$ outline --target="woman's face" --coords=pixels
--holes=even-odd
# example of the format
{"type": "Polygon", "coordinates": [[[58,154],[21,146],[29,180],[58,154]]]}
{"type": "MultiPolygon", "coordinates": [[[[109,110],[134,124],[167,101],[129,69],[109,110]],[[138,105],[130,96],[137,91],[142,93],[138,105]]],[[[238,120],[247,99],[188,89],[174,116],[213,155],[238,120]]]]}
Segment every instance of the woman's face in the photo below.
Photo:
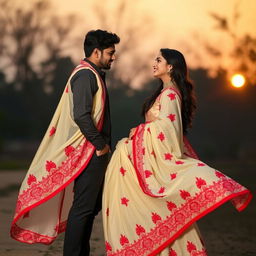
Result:
{"type": "Polygon", "coordinates": [[[163,56],[162,56],[160,52],[155,59],[154,61],[153,68],[153,76],[157,78],[162,78],[167,76],[170,77],[169,72],[171,67],[167,62],[163,56]]]}

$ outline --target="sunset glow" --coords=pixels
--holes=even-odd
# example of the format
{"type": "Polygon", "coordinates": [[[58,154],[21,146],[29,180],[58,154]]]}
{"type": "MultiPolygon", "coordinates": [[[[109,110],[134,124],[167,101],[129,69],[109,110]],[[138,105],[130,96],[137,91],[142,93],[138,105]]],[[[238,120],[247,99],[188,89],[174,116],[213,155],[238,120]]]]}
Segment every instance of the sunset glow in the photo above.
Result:
{"type": "Polygon", "coordinates": [[[245,77],[243,75],[239,74],[236,74],[232,76],[231,81],[233,87],[239,88],[243,86],[244,86],[245,82],[245,77]]]}

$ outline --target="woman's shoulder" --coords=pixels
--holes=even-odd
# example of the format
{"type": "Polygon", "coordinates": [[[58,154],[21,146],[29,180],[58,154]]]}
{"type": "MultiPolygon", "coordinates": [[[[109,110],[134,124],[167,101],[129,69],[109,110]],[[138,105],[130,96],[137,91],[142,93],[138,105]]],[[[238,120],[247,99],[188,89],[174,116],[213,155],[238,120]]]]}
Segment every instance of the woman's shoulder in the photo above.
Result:
{"type": "Polygon", "coordinates": [[[172,87],[166,87],[168,88],[164,88],[161,92],[159,96],[159,100],[160,99],[163,97],[168,97],[172,100],[174,100],[178,98],[181,98],[180,92],[176,89],[172,87]]]}

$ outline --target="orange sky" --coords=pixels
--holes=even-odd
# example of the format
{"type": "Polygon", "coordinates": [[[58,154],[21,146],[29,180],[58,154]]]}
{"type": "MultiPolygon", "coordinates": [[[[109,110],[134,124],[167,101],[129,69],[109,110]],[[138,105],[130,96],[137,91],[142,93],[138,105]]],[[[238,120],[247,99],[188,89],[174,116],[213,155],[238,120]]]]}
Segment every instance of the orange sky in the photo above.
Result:
{"type": "MultiPolygon", "coordinates": [[[[100,3],[105,6],[109,18],[106,22],[110,22],[109,26],[100,26],[100,28],[110,30],[118,33],[121,37],[121,44],[124,43],[125,31],[133,24],[140,24],[140,28],[149,29],[150,33],[138,37],[139,43],[134,45],[134,49],[125,55],[120,56],[119,61],[116,65],[125,66],[127,70],[126,74],[136,77],[134,63],[138,64],[151,66],[151,62],[152,56],[157,54],[159,48],[166,47],[177,49],[184,53],[188,64],[190,68],[203,67],[211,69],[221,62],[224,67],[230,67],[230,60],[229,56],[232,42],[226,35],[215,28],[216,24],[209,14],[211,12],[217,13],[224,16],[232,19],[236,3],[239,6],[240,18],[235,28],[236,32],[241,36],[247,33],[255,35],[256,31],[254,28],[256,23],[256,0],[153,0],[148,0],[126,1],[130,5],[129,10],[120,25],[114,16],[114,11],[116,7],[121,0],[57,0],[51,1],[59,14],[75,14],[79,21],[74,30],[80,41],[81,48],[76,46],[68,52],[76,61],[83,57],[82,41],[86,32],[90,29],[98,28],[99,24],[95,18],[95,14],[96,10],[91,8],[93,3],[100,3]],[[207,43],[214,47],[221,47],[224,53],[222,59],[218,60],[213,60],[211,56],[207,55],[203,43],[207,43]],[[146,14],[152,22],[143,22],[143,18],[146,14]],[[115,29],[119,24],[119,32],[115,29]],[[135,62],[134,59],[140,60],[135,62]]],[[[135,88],[139,84],[142,78],[138,78],[134,83],[135,88]]]]}

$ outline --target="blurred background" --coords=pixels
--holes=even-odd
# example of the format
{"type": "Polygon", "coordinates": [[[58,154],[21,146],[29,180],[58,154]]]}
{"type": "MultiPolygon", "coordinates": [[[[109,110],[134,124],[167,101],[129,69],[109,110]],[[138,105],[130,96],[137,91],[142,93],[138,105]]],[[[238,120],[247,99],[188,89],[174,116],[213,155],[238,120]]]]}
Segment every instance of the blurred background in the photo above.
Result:
{"type": "MultiPolygon", "coordinates": [[[[152,92],[158,84],[152,78],[152,63],[160,48],[173,48],[182,52],[185,56],[196,91],[198,106],[193,126],[188,136],[193,146],[202,160],[236,179],[254,192],[256,176],[256,158],[255,141],[256,120],[255,116],[256,102],[256,0],[217,0],[213,1],[195,0],[139,0],[135,1],[117,0],[86,0],[29,0],[25,2],[20,0],[0,0],[0,198],[2,207],[0,214],[9,223],[13,212],[18,188],[53,115],[68,78],[74,68],[84,56],[83,51],[84,36],[89,30],[98,28],[117,33],[122,38],[117,48],[117,59],[108,75],[107,84],[110,96],[113,133],[113,146],[121,138],[128,135],[130,129],[144,121],[140,114],[143,102],[152,92]]],[[[251,206],[244,217],[245,225],[249,228],[241,232],[241,221],[237,225],[237,233],[233,233],[239,242],[243,237],[248,243],[238,247],[242,250],[237,254],[236,246],[231,250],[229,242],[225,252],[222,242],[222,250],[209,255],[256,255],[256,251],[251,239],[255,239],[255,222],[252,217],[256,209],[251,206]]],[[[213,230],[219,238],[218,222],[213,219],[214,227],[202,222],[208,237],[214,237],[213,230]]],[[[3,255],[12,255],[14,244],[7,238],[1,241],[3,255]]],[[[216,218],[230,218],[230,209],[224,210],[216,218]]],[[[211,244],[212,239],[207,240],[212,251],[216,249],[216,243],[211,244]]],[[[9,226],[5,226],[4,233],[9,234],[9,226]]],[[[239,220],[240,216],[234,215],[234,221],[239,220]]],[[[230,236],[230,241],[233,246],[234,237],[230,236]]],[[[57,255],[47,251],[45,255],[57,255]]],[[[101,255],[101,251],[93,255],[101,255]]]]}

